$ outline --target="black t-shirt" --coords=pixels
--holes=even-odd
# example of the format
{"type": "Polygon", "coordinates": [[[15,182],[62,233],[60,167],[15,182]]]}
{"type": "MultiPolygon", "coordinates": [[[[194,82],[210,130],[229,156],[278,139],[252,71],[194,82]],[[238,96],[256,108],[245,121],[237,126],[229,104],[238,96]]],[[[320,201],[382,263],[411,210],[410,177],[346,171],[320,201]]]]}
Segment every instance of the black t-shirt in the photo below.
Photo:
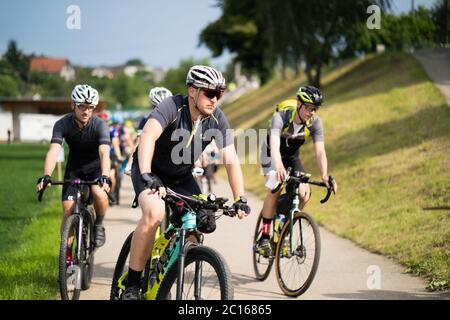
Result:
{"type": "MultiPolygon", "coordinates": [[[[150,114],[149,119],[154,119],[161,124],[163,131],[155,145],[154,155],[152,161],[152,172],[170,178],[178,179],[190,174],[193,165],[198,158],[209,143],[214,139],[219,149],[226,147],[233,144],[233,137],[227,119],[220,109],[216,108],[212,115],[201,120],[197,127],[193,124],[191,119],[188,105],[187,96],[176,95],[166,99],[156,106],[150,114]]],[[[136,150],[134,157],[135,161],[138,161],[138,151],[136,150]]]]}
{"type": "Polygon", "coordinates": [[[63,138],[69,146],[69,154],[66,167],[66,171],[75,169],[83,171],[88,171],[100,166],[99,150],[99,146],[103,144],[110,145],[110,139],[109,128],[106,122],[96,116],[92,117],[85,128],[81,130],[75,122],[73,113],[71,113],[66,115],[55,123],[52,136],[51,143],[63,144],[63,138]]]}

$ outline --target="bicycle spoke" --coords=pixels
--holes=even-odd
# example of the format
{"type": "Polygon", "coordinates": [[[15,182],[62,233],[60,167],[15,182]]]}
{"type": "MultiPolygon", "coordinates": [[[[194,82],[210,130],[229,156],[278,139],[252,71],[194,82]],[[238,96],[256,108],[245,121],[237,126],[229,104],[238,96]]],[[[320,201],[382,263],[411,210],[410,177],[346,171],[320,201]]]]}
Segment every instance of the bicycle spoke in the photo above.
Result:
{"type": "MultiPolygon", "coordinates": [[[[311,283],[317,269],[318,261],[318,256],[320,247],[317,247],[316,230],[307,217],[301,216],[298,218],[294,219],[294,224],[292,238],[292,249],[288,246],[287,250],[278,249],[277,254],[277,279],[282,289],[287,295],[296,296],[304,292],[311,283]],[[283,254],[284,250],[288,254],[283,254]]],[[[290,235],[290,229],[288,226],[282,236],[282,243],[289,243],[290,235]]]]}

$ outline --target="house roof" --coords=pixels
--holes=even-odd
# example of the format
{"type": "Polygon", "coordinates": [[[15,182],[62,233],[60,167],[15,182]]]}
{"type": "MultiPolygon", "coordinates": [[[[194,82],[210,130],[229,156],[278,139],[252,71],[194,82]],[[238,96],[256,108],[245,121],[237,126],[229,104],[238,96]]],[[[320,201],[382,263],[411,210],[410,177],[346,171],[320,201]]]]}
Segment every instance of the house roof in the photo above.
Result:
{"type": "Polygon", "coordinates": [[[50,73],[60,73],[63,67],[67,65],[69,60],[65,59],[50,58],[44,57],[34,57],[31,59],[30,66],[30,71],[38,71],[50,73]]]}

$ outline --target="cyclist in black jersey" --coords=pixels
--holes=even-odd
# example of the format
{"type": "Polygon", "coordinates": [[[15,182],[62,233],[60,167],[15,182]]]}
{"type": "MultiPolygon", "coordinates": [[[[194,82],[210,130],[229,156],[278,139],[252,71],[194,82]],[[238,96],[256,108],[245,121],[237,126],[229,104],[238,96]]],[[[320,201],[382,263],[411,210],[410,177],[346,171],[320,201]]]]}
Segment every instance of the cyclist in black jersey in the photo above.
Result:
{"type": "MultiPolygon", "coordinates": [[[[293,108],[287,108],[274,114],[272,118],[271,125],[266,141],[262,144],[261,161],[263,173],[268,177],[274,173],[277,185],[286,177],[286,169],[289,167],[296,171],[305,171],[299,157],[299,149],[311,135],[314,146],[317,164],[323,181],[327,186],[329,185],[327,168],[328,164],[325,148],[322,121],[316,114],[323,101],[323,97],[319,89],[312,86],[301,86],[297,93],[297,101],[293,100],[287,100],[285,102],[294,104],[293,108]]],[[[263,218],[262,235],[256,245],[256,249],[264,251],[269,256],[271,249],[269,232],[272,220],[275,214],[277,200],[281,192],[273,193],[269,190],[266,196],[261,213],[263,218]]],[[[300,209],[303,210],[310,197],[310,191],[309,184],[301,183],[299,189],[299,195],[301,199],[300,209]]],[[[337,185],[334,181],[333,186],[335,193],[337,190],[337,185]]]]}
{"type": "Polygon", "coordinates": [[[191,172],[193,165],[208,144],[214,139],[224,161],[233,195],[235,199],[234,207],[241,219],[251,212],[245,197],[242,173],[227,120],[217,104],[225,89],[225,80],[220,72],[209,66],[194,66],[189,69],[186,82],[188,91],[188,96],[177,95],[166,99],[157,105],[151,114],[143,129],[138,147],[135,153],[131,173],[134,188],[140,206],[142,210],[142,217],[134,233],[131,245],[130,258],[127,286],[123,296],[125,300],[140,299],[140,278],[146,262],[150,257],[156,230],[165,215],[165,204],[162,198],[166,195],[165,187],[169,187],[176,192],[187,195],[199,194],[201,192],[191,172]]]}
{"type": "MultiPolygon", "coordinates": [[[[69,153],[64,176],[65,181],[79,178],[83,180],[98,180],[99,185],[91,187],[96,215],[94,230],[95,243],[98,248],[105,244],[105,230],[102,224],[108,207],[108,198],[104,190],[109,192],[110,152],[110,140],[107,122],[92,114],[99,101],[98,91],[88,85],[76,85],[72,92],[72,113],[67,114],[55,123],[50,147],[45,160],[43,177],[38,179],[36,190],[40,191],[47,185],[51,185],[51,176],[55,167],[58,155],[62,148],[63,139],[69,145],[69,153]]],[[[61,227],[72,212],[75,204],[76,188],[69,185],[63,185],[62,198],[63,214],[61,227]]]]}

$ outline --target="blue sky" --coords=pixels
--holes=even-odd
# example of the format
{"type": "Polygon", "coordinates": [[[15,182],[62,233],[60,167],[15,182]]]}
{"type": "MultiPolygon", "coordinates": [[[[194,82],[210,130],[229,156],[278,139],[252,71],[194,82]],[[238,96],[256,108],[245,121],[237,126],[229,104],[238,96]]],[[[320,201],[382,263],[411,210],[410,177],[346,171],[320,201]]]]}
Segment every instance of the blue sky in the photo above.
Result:
{"type": "MultiPolygon", "coordinates": [[[[28,54],[33,53],[56,57],[67,57],[73,64],[87,66],[120,64],[132,58],[139,58],[151,66],[176,67],[181,59],[190,57],[199,58],[210,57],[212,53],[204,46],[198,47],[200,31],[221,16],[221,10],[215,6],[216,0],[130,0],[126,2],[117,0],[3,0],[0,3],[0,52],[5,52],[9,39],[15,39],[20,49],[28,54]],[[65,25],[70,15],[66,11],[70,5],[79,5],[81,12],[81,30],[70,30],[65,25]]],[[[394,0],[395,13],[409,11],[411,6],[411,0],[394,0]]],[[[212,61],[217,67],[224,67],[231,55],[226,54],[212,61]]],[[[429,5],[434,1],[428,0],[415,0],[416,5],[429,5]]]]}

